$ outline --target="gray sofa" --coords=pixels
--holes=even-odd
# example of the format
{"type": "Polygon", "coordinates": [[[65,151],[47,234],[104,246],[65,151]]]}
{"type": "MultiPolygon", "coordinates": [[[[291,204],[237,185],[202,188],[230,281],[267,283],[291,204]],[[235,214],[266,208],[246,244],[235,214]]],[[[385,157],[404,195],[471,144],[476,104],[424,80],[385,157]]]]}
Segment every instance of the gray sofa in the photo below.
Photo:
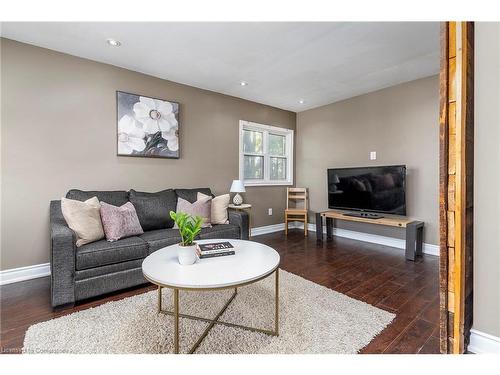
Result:
{"type": "MultiPolygon", "coordinates": [[[[126,238],[115,242],[101,240],[76,248],[76,234],[68,227],[62,214],[60,201],[50,201],[50,231],[51,249],[50,254],[51,276],[51,299],[53,307],[68,304],[73,304],[77,301],[134,286],[147,283],[142,274],[141,264],[144,258],[160,248],[181,242],[178,229],[172,229],[173,223],[168,214],[170,210],[175,210],[178,196],[194,203],[199,192],[212,196],[210,188],[199,188],[195,189],[169,189],[156,193],[145,193],[132,190],[128,191],[91,191],[71,190],[66,194],[67,198],[83,201],[96,195],[100,201],[119,206],[129,201],[133,203],[144,231],[143,235],[126,238]]],[[[220,238],[233,239],[248,239],[248,213],[229,209],[229,224],[214,225],[210,228],[203,228],[199,236],[200,239],[220,238]]]]}

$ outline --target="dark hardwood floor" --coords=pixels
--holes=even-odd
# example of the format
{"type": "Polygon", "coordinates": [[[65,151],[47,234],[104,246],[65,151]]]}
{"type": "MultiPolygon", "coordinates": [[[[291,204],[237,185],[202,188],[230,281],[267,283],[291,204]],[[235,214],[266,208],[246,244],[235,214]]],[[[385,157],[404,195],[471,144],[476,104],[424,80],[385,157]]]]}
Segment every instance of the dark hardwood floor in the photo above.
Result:
{"type": "MultiPolygon", "coordinates": [[[[405,261],[403,250],[336,237],[332,240],[318,244],[314,233],[305,239],[301,230],[291,230],[287,238],[282,232],[254,237],[253,240],[267,244],[276,249],[281,255],[281,268],[288,271],[352,297],[396,314],[396,318],[389,326],[361,351],[361,353],[439,353],[439,336],[438,257],[425,256],[415,262],[405,261]]],[[[154,289],[152,285],[135,288],[79,303],[75,307],[52,311],[49,300],[50,285],[47,277],[0,287],[1,321],[1,353],[20,353],[22,346],[25,332],[30,325],[66,314],[96,306],[109,301],[120,299],[154,289]]]]}

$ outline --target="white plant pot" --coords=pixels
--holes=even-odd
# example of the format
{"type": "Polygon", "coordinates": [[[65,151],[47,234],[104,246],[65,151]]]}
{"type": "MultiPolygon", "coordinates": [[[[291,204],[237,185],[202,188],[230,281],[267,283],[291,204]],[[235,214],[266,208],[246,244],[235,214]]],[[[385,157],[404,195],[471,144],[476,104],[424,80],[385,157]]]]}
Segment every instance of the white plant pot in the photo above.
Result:
{"type": "Polygon", "coordinates": [[[179,243],[178,248],[178,260],[181,265],[191,265],[195,263],[197,261],[196,244],[189,246],[181,246],[179,243]]]}

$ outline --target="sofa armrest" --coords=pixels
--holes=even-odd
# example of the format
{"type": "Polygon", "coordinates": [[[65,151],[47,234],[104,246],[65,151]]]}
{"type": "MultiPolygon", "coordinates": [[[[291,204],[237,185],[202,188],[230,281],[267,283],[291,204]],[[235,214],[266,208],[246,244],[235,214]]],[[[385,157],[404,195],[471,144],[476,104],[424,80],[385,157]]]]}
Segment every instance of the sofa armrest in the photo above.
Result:
{"type": "Polygon", "coordinates": [[[240,239],[247,240],[249,239],[249,216],[247,212],[240,210],[228,209],[229,223],[236,225],[240,227],[240,239]]]}
{"type": "Polygon", "coordinates": [[[52,307],[75,302],[75,284],[74,280],[75,272],[76,246],[76,235],[67,225],[62,214],[60,201],[50,201],[50,257],[51,279],[51,297],[52,307]]]}

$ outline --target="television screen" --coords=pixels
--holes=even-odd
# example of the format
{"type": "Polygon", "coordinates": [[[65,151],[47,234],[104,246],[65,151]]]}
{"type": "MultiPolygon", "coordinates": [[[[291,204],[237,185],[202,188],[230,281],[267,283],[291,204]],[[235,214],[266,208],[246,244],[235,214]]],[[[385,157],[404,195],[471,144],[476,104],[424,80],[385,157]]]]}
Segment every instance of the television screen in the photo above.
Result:
{"type": "Polygon", "coordinates": [[[406,177],[406,165],[400,165],[398,166],[364,167],[350,168],[342,168],[328,169],[328,205],[330,209],[338,209],[375,212],[402,215],[406,215],[405,189],[406,177]]]}

